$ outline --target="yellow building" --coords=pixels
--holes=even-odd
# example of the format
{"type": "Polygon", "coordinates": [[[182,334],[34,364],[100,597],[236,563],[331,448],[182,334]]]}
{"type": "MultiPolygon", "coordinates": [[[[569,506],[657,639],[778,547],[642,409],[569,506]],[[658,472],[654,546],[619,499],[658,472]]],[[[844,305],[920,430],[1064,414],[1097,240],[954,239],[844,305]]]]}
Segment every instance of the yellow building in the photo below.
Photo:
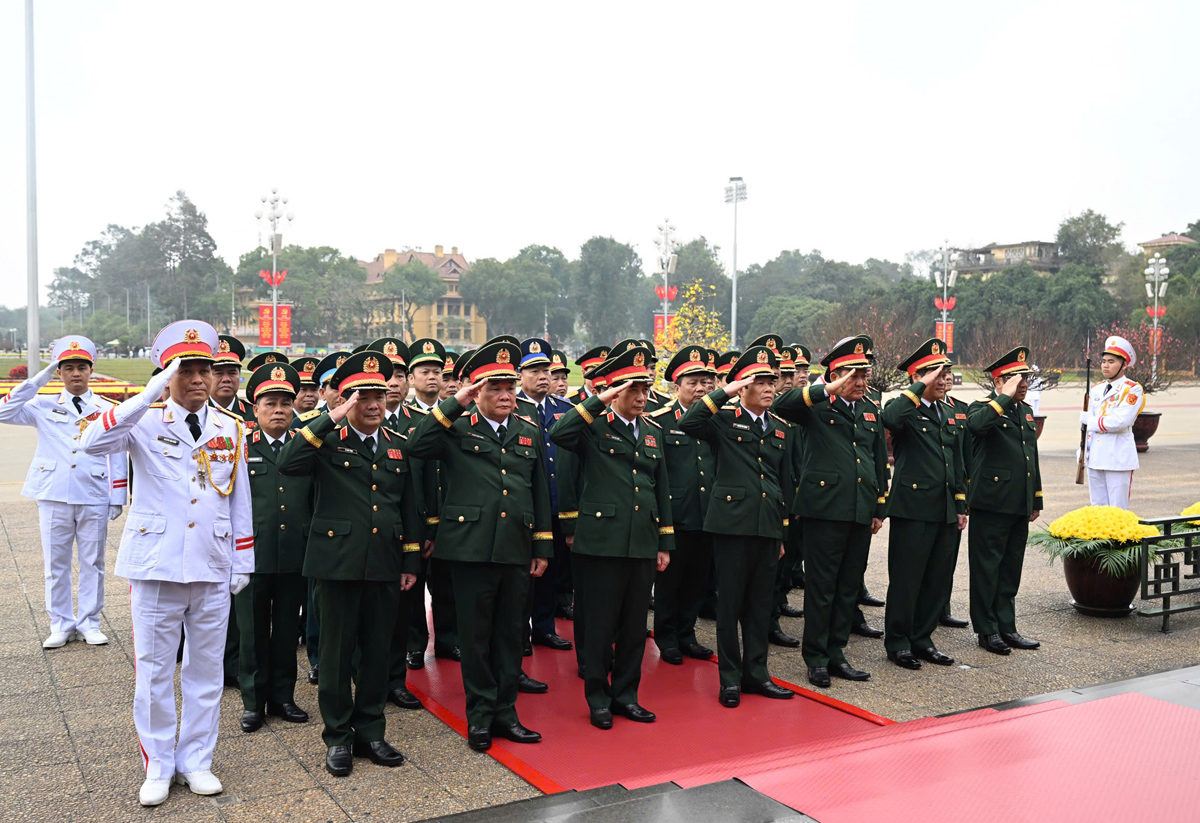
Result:
{"type": "Polygon", "coordinates": [[[960,256],[956,266],[960,276],[967,277],[977,275],[985,279],[996,273],[1010,267],[1027,263],[1036,272],[1044,275],[1056,273],[1062,266],[1056,243],[1044,241],[1027,241],[1014,244],[993,244],[982,248],[972,249],[958,249],[960,256]]]}
{"type": "Polygon", "coordinates": [[[433,305],[419,307],[405,336],[408,341],[424,337],[436,338],[452,350],[461,350],[481,345],[487,341],[486,322],[471,303],[459,295],[459,281],[462,274],[470,270],[470,265],[455,246],[446,254],[442,245],[436,245],[434,252],[385,250],[369,262],[357,261],[367,272],[366,283],[371,304],[370,333],[375,336],[398,334],[402,325],[401,300],[382,293],[381,285],[385,273],[396,265],[403,265],[414,260],[419,261],[441,276],[446,286],[446,292],[433,305]]]}
{"type": "Polygon", "coordinates": [[[1149,257],[1156,252],[1164,255],[1171,249],[1181,245],[1192,244],[1198,242],[1189,236],[1174,233],[1166,235],[1136,244],[1143,250],[1144,256],[1149,257]]]}

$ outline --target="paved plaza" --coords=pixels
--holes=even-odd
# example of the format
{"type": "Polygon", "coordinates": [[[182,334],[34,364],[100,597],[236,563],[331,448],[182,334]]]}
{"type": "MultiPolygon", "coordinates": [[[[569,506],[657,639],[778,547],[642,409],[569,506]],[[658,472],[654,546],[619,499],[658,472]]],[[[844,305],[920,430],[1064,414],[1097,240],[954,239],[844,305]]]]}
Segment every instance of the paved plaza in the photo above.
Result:
{"type": "MultiPolygon", "coordinates": [[[[418,820],[537,795],[538,791],[487,755],[469,752],[464,740],[428,713],[387,708],[388,737],[409,759],[400,769],[383,769],[359,758],[350,778],[333,778],[325,772],[315,687],[301,679],[296,702],[315,717],[307,726],[272,720],[250,736],[239,731],[240,696],[227,689],[222,703],[221,734],[212,768],[226,788],[217,798],[201,798],[177,786],[164,806],[143,810],[136,801],[143,774],[132,717],[133,667],[128,584],[111,574],[124,518],[110,525],[103,630],[111,640],[104,648],[74,643],[48,653],[40,648],[49,626],[44,609],[42,560],[35,504],[18,495],[35,443],[33,430],[0,425],[0,706],[0,810],[6,820],[103,821],[168,819],[172,821],[275,821],[418,820]]],[[[942,714],[1032,695],[1200,663],[1200,611],[1173,618],[1171,634],[1159,633],[1159,621],[1135,616],[1112,620],[1083,617],[1070,607],[1061,569],[1033,550],[1027,555],[1018,603],[1019,631],[1042,642],[1042,649],[999,658],[979,650],[969,629],[939,629],[933,639],[959,665],[906,671],[887,662],[881,640],[851,639],[848,661],[874,675],[866,685],[835,680],[829,695],[898,721],[942,714]]],[[[1133,508],[1143,516],[1170,516],[1200,499],[1200,437],[1197,433],[1200,387],[1183,387],[1151,398],[1147,409],[1163,412],[1162,423],[1134,481],[1133,508]]],[[[1046,510],[1041,523],[1087,502],[1086,487],[1074,485],[1080,392],[1067,387],[1043,395],[1040,410],[1049,417],[1040,444],[1046,510]]],[[[874,542],[866,581],[873,594],[887,596],[887,525],[874,542]]],[[[800,650],[771,648],[771,674],[794,683],[806,683],[800,650]]],[[[955,579],[954,614],[966,618],[968,581],[965,543],[955,579]]],[[[713,621],[703,620],[699,630],[701,642],[715,645],[713,621]]],[[[866,609],[869,622],[882,627],[883,609],[866,609]]],[[[800,635],[803,621],[784,619],[784,629],[800,635]]],[[[802,606],[804,592],[796,591],[791,602],[802,606]]],[[[538,647],[537,654],[562,654],[538,647]]]]}

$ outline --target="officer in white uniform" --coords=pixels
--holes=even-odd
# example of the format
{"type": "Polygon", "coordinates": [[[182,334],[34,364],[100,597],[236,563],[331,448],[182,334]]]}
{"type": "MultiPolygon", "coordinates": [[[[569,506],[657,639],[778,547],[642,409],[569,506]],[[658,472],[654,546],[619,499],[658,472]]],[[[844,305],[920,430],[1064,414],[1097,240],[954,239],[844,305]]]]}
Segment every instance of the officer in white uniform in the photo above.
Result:
{"type": "Polygon", "coordinates": [[[109,641],[99,628],[99,616],[104,604],[105,549],[108,521],[118,518],[127,496],[127,463],[124,455],[94,457],[84,453],[79,443],[83,431],[116,403],[93,393],[88,386],[97,349],[86,337],[72,335],[61,338],[52,351],[51,364],[13,389],[0,404],[0,422],[35,427],[38,431],[37,448],[21,494],[37,500],[44,557],[46,609],[52,624],[43,648],[58,648],[81,636],[89,645],[103,645],[109,641]],[[78,607],[73,612],[71,570],[75,543],[78,547],[79,571],[78,607]],[[56,395],[38,396],[57,371],[65,387],[56,395]]]}
{"type": "Polygon", "coordinates": [[[185,320],[168,325],[155,339],[150,355],[164,371],[152,378],[143,392],[106,412],[85,434],[82,443],[89,454],[101,455],[129,451],[137,480],[137,492],[126,521],[115,572],[130,580],[136,675],[134,718],[147,774],[138,799],[144,805],[158,805],[166,799],[172,778],[199,794],[217,794],[223,787],[211,771],[223,682],[222,663],[231,595],[245,587],[254,568],[254,542],[243,424],[239,418],[207,403],[212,381],[213,352],[218,343],[216,331],[203,321],[185,320]],[[177,739],[173,680],[182,627],[186,632],[181,678],[183,706],[177,739]],[[165,403],[154,402],[166,387],[171,393],[165,403]]]}
{"type": "Polygon", "coordinates": [[[1146,403],[1142,386],[1126,376],[1126,369],[1137,363],[1136,353],[1127,339],[1111,335],[1106,341],[1101,361],[1101,370],[1105,380],[1090,389],[1089,411],[1081,412],[1080,422],[1087,429],[1086,462],[1091,505],[1107,505],[1129,509],[1133,471],[1140,466],[1131,427],[1146,403]]]}

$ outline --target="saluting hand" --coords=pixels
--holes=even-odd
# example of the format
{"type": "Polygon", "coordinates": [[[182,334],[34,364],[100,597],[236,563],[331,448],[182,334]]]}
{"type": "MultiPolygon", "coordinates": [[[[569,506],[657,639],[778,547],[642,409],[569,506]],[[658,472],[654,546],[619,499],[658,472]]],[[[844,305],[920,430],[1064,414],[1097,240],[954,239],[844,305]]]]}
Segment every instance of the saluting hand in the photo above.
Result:
{"type": "Polygon", "coordinates": [[[851,369],[847,369],[843,375],[832,382],[826,384],[826,394],[830,397],[837,397],[841,395],[843,390],[854,377],[855,370],[851,369]]]}
{"type": "Polygon", "coordinates": [[[611,404],[613,400],[627,390],[633,385],[633,381],[625,381],[617,386],[608,388],[603,392],[598,395],[600,399],[606,406],[611,404]]]}
{"type": "Polygon", "coordinates": [[[454,396],[459,405],[465,408],[476,399],[487,382],[487,378],[483,378],[473,384],[463,385],[460,389],[454,396]]]}
{"type": "Polygon", "coordinates": [[[1011,398],[1015,397],[1022,379],[1023,375],[1019,374],[1015,374],[1006,379],[1001,390],[1001,393],[1011,398]]]}
{"type": "Polygon", "coordinates": [[[344,402],[335,409],[330,412],[330,418],[335,423],[341,422],[347,415],[350,409],[357,404],[359,396],[359,391],[355,390],[344,402]]]}
{"type": "Polygon", "coordinates": [[[927,389],[931,387],[936,383],[942,379],[943,369],[937,369],[935,370],[931,370],[918,378],[918,382],[922,382],[927,389]]]}

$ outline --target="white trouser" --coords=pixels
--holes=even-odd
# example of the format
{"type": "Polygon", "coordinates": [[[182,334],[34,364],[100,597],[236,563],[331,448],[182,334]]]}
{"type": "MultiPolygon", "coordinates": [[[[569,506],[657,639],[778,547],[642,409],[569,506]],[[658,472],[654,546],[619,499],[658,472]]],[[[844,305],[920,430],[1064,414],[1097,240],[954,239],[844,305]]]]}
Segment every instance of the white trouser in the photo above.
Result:
{"type": "Polygon", "coordinates": [[[99,628],[99,618],[104,598],[105,550],[109,505],[85,505],[39,500],[38,505],[42,545],[44,558],[46,610],[50,618],[52,632],[86,631],[99,628]],[[79,581],[77,617],[72,608],[72,561],[76,542],[79,556],[79,581]]]}
{"type": "Polygon", "coordinates": [[[1130,497],[1133,474],[1133,470],[1118,471],[1100,470],[1088,468],[1088,483],[1091,505],[1106,505],[1128,510],[1130,505],[1130,497]]]}
{"type": "Polygon", "coordinates": [[[130,580],[130,592],[135,659],[134,717],[147,779],[169,779],[174,774],[210,769],[217,736],[223,681],[223,660],[230,603],[229,583],[179,583],[151,580],[130,580]],[[181,674],[182,707],[177,746],[174,674],[182,627],[187,632],[181,674]]]}

